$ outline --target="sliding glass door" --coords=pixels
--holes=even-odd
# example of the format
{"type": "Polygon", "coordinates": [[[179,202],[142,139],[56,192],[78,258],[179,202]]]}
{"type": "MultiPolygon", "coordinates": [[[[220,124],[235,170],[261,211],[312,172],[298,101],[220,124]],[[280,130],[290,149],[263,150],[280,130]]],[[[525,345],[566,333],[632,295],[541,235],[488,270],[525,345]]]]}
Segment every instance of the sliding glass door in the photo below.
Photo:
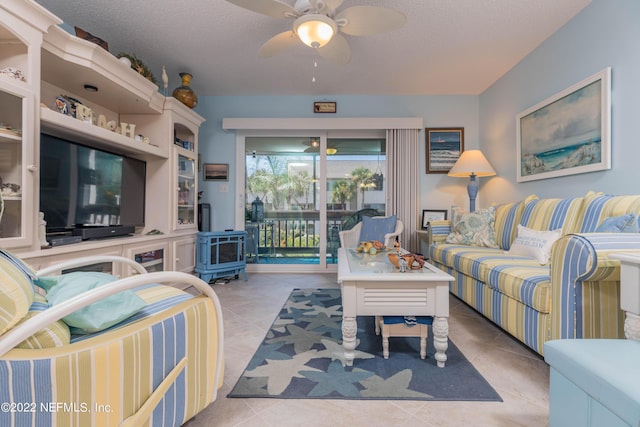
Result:
{"type": "Polygon", "coordinates": [[[320,264],[320,196],[319,137],[252,137],[245,140],[246,159],[245,218],[245,229],[249,235],[248,249],[257,253],[249,253],[249,259],[258,263],[273,264],[320,264]]]}
{"type": "Polygon", "coordinates": [[[328,227],[326,259],[327,263],[335,263],[337,250],[339,246],[339,231],[352,228],[359,221],[363,215],[372,216],[385,215],[385,187],[384,182],[386,166],[385,147],[385,140],[378,138],[329,138],[327,142],[326,183],[326,211],[328,227]]]}
{"type": "Polygon", "coordinates": [[[335,264],[340,230],[352,227],[362,215],[385,215],[385,177],[386,163],[384,138],[340,137],[322,134],[298,136],[248,136],[244,138],[245,186],[243,198],[245,227],[247,234],[247,261],[260,266],[279,265],[283,271],[289,266],[306,266],[313,270],[323,270],[335,264]]]}

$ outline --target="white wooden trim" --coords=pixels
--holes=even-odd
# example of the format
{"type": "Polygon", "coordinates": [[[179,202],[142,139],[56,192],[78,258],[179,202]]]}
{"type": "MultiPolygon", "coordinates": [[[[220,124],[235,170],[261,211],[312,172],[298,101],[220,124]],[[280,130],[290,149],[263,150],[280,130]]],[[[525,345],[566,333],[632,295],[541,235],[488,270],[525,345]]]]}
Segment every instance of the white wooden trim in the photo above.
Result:
{"type": "Polygon", "coordinates": [[[225,130],[337,130],[372,129],[423,129],[423,117],[405,117],[391,118],[387,117],[365,118],[314,118],[223,118],[222,127],[225,130]]]}

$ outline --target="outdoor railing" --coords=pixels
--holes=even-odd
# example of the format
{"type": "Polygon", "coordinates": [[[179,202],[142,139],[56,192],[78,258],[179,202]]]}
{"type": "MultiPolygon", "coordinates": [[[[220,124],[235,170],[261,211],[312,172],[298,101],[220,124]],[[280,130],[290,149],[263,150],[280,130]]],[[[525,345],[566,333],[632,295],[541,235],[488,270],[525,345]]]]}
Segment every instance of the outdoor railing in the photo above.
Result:
{"type": "MultiPolygon", "coordinates": [[[[245,228],[256,227],[258,236],[258,248],[260,255],[275,255],[275,253],[290,253],[311,252],[316,253],[320,243],[319,212],[315,211],[269,211],[265,212],[265,221],[256,223],[247,222],[245,228]]],[[[343,222],[355,213],[354,211],[327,211],[327,238],[329,246],[333,245],[337,248],[339,244],[338,232],[342,229],[343,222]]]]}

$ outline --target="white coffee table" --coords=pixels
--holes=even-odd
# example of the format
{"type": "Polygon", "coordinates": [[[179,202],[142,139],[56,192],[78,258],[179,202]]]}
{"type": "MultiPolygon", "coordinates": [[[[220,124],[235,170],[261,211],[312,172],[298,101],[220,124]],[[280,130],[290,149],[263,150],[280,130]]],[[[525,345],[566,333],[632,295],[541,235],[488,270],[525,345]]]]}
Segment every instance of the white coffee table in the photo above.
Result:
{"type": "Polygon", "coordinates": [[[448,344],[449,288],[449,282],[455,280],[452,276],[427,263],[421,270],[412,270],[402,273],[389,262],[387,251],[371,255],[357,252],[353,249],[339,248],[338,253],[338,281],[341,285],[343,311],[342,332],[346,363],[349,367],[353,365],[357,328],[356,316],[362,315],[434,316],[432,328],[437,366],[444,367],[447,359],[446,352],[448,344]]]}

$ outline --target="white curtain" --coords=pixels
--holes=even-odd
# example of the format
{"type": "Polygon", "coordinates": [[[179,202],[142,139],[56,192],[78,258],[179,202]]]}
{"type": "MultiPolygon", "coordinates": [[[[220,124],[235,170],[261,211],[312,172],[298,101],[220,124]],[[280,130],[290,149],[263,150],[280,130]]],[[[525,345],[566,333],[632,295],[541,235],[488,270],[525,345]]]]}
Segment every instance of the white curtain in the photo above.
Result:
{"type": "Polygon", "coordinates": [[[419,224],[418,205],[420,176],[419,171],[419,129],[388,129],[386,137],[387,144],[386,148],[387,162],[387,181],[389,190],[387,196],[388,213],[397,215],[404,225],[404,230],[399,239],[401,246],[405,249],[416,252],[419,248],[418,238],[415,232],[419,224]]]}

